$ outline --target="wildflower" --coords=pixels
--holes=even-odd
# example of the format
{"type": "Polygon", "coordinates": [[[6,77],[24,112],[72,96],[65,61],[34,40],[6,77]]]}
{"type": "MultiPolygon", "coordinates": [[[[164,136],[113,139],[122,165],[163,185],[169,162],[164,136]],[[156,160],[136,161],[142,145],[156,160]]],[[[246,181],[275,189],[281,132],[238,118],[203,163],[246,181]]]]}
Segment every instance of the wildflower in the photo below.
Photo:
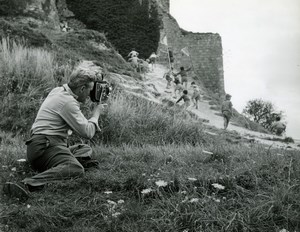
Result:
{"type": "Polygon", "coordinates": [[[18,159],[17,162],[26,162],[26,159],[22,158],[23,159],[18,159]]]}
{"type": "Polygon", "coordinates": [[[182,203],[187,202],[188,198],[186,195],[184,199],[182,202],[182,203]]]}
{"type": "Polygon", "coordinates": [[[28,203],[26,207],[29,209],[31,207],[30,203],[29,205],[28,203]]]}
{"type": "Polygon", "coordinates": [[[188,178],[189,181],[196,181],[198,179],[194,178],[188,178]]]}
{"type": "Polygon", "coordinates": [[[17,170],[16,167],[14,167],[10,170],[13,171],[15,172],[17,170]]]}
{"type": "Polygon", "coordinates": [[[185,191],[181,191],[182,194],[187,194],[187,191],[183,190],[185,191]]]}
{"type": "Polygon", "coordinates": [[[117,203],[119,204],[123,204],[125,201],[121,199],[120,200],[119,199],[117,203]]]}
{"type": "Polygon", "coordinates": [[[112,214],[112,217],[116,217],[115,218],[119,216],[120,215],[122,214],[120,212],[116,212],[112,214]]]}
{"type": "Polygon", "coordinates": [[[112,194],[112,191],[106,191],[103,193],[108,194],[112,194]]]}
{"type": "Polygon", "coordinates": [[[193,198],[188,202],[192,203],[195,203],[199,201],[199,199],[197,198],[193,198]]]}
{"type": "Polygon", "coordinates": [[[214,201],[218,203],[220,203],[220,199],[213,198],[214,201]]]}
{"type": "Polygon", "coordinates": [[[111,205],[116,205],[117,203],[113,201],[109,200],[107,200],[107,203],[111,205]]]}
{"type": "Polygon", "coordinates": [[[202,150],[203,153],[211,155],[214,154],[212,152],[204,150],[202,150]]]}
{"type": "Polygon", "coordinates": [[[224,190],[225,188],[226,187],[217,183],[215,183],[211,185],[214,186],[212,187],[219,189],[220,190],[224,190]]]}
{"type": "Polygon", "coordinates": [[[146,176],[146,173],[143,173],[142,176],[146,176]]]}
{"type": "Polygon", "coordinates": [[[145,189],[140,192],[143,194],[147,194],[153,191],[152,190],[150,187],[149,189],[145,189]]]}
{"type": "Polygon", "coordinates": [[[166,181],[160,180],[158,181],[156,181],[155,184],[159,187],[163,187],[167,186],[168,183],[166,181]]]}
{"type": "Polygon", "coordinates": [[[283,229],[278,232],[290,232],[288,230],[284,229],[283,229]]]}

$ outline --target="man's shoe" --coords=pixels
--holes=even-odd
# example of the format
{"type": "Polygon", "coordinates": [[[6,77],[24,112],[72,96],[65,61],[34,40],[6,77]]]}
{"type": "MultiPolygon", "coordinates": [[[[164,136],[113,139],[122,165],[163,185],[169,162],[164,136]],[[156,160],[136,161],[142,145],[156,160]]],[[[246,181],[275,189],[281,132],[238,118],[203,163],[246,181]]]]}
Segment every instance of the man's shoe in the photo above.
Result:
{"type": "Polygon", "coordinates": [[[17,198],[22,201],[26,201],[29,197],[29,194],[24,188],[17,184],[12,182],[6,182],[3,187],[3,192],[8,196],[13,198],[17,198]]]}

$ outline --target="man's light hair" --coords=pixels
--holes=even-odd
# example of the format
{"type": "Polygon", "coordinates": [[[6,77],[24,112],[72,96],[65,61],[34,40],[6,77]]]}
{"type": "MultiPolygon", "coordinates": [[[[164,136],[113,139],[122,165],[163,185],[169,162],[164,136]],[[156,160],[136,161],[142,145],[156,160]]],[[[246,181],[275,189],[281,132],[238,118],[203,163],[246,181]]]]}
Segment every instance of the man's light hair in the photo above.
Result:
{"type": "Polygon", "coordinates": [[[71,89],[75,89],[84,85],[86,86],[91,82],[93,82],[101,77],[102,70],[101,67],[97,66],[91,61],[83,61],[74,69],[75,70],[71,73],[70,78],[68,85],[71,89]]]}

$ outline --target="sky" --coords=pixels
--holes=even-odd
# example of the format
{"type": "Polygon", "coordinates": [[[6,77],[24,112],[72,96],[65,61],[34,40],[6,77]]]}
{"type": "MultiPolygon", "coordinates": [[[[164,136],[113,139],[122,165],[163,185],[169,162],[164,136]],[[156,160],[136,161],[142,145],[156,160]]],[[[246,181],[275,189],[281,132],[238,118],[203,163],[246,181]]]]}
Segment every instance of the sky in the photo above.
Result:
{"type": "Polygon", "coordinates": [[[219,33],[222,39],[225,92],[232,94],[232,102],[235,109],[241,112],[248,100],[259,98],[273,103],[277,110],[281,110],[285,112],[285,120],[287,123],[287,128],[286,135],[300,140],[300,0],[170,0],[170,13],[177,21],[180,27],[188,31],[205,33],[206,32],[219,33]]]}

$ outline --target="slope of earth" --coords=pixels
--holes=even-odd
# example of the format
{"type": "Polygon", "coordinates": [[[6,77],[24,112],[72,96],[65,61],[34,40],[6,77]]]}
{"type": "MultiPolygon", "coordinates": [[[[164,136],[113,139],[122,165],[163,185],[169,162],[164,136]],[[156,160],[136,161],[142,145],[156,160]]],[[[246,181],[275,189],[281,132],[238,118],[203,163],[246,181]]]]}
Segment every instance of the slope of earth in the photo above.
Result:
{"type": "MultiPolygon", "coordinates": [[[[230,124],[227,130],[223,130],[223,119],[219,111],[213,110],[208,100],[202,100],[206,99],[205,92],[206,91],[202,91],[204,95],[199,103],[199,108],[197,109],[191,106],[186,110],[198,116],[200,120],[207,126],[206,132],[212,135],[229,134],[231,135],[229,140],[232,142],[236,142],[240,139],[245,139],[251,142],[257,142],[265,144],[271,147],[281,148],[286,149],[299,149],[298,143],[285,143],[281,141],[282,137],[258,132],[254,131],[238,126],[234,123],[230,123],[230,124]]],[[[134,92],[135,94],[142,95],[149,100],[154,101],[160,104],[167,102],[170,107],[175,104],[180,95],[175,96],[173,89],[173,85],[170,89],[166,89],[167,81],[163,78],[164,74],[168,69],[164,65],[160,64],[156,64],[153,70],[149,72],[144,74],[144,80],[139,83],[135,81],[136,83],[129,82],[123,83],[123,86],[128,89],[129,92],[134,92]]],[[[187,90],[190,90],[189,86],[187,90]]]]}

